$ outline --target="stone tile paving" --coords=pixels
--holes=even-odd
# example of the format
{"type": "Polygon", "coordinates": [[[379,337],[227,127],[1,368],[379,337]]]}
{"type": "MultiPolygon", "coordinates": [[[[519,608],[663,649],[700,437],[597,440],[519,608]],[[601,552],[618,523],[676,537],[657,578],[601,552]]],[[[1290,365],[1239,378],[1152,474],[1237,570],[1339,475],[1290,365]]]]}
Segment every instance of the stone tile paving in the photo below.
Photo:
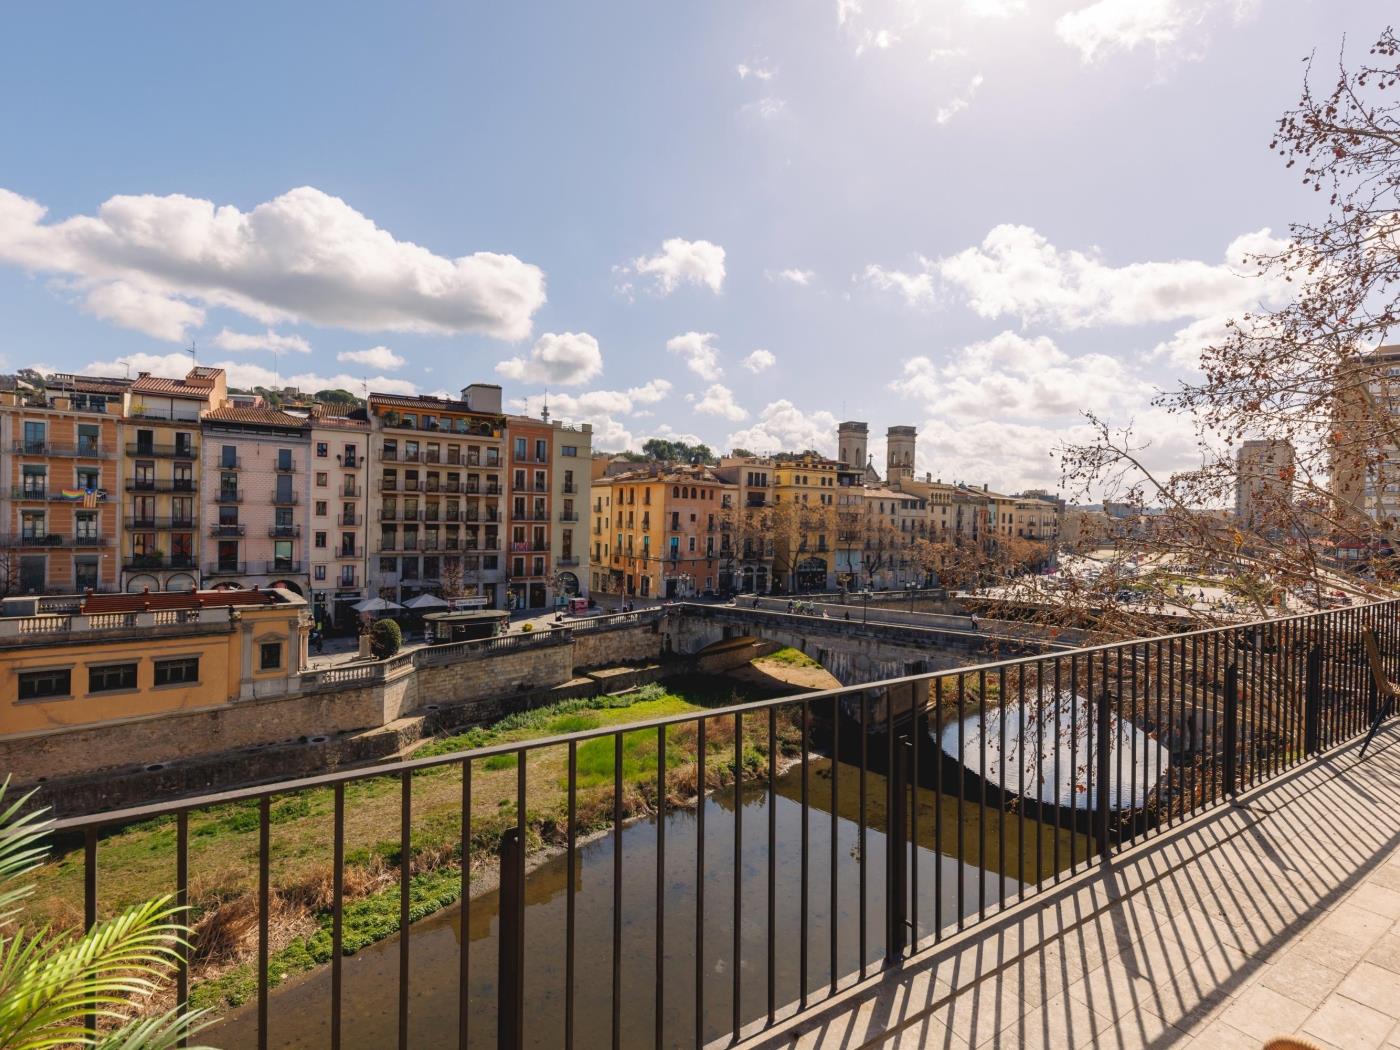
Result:
{"type": "Polygon", "coordinates": [[[1125,852],[1103,867],[1070,880],[911,960],[899,971],[846,990],[824,1010],[741,1044],[754,1050],[889,1048],[1192,1048],[1196,1050],[1255,1050],[1273,1036],[1297,1033],[1333,1050],[1400,1050],[1400,723],[1392,719],[1361,762],[1354,743],[1239,799],[1125,852]]]}

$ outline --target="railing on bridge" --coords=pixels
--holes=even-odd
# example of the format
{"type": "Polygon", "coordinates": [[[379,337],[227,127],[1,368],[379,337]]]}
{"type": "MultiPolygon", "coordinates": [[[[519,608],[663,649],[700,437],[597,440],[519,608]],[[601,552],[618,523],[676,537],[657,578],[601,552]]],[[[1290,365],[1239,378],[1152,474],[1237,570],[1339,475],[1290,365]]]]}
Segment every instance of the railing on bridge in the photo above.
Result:
{"type": "MultiPolygon", "coordinates": [[[[361,1044],[384,1018],[377,1045],[556,1045],[604,1040],[697,1046],[771,1025],[990,916],[1366,731],[1379,704],[1366,646],[1374,638],[1386,675],[1400,675],[1400,601],[1002,661],[990,664],[451,753],[61,822],[62,831],[84,838],[85,914],[89,925],[104,913],[101,839],[135,821],[174,821],[168,875],[181,904],[188,902],[191,819],[208,807],[235,808],[256,827],[256,1007],[213,1034],[220,1046],[263,1046],[313,1008],[321,1011],[334,1049],[351,1023],[361,1044]],[[458,896],[465,911],[457,937],[413,938],[360,950],[397,953],[398,983],[378,981],[346,995],[347,798],[353,799],[358,825],[377,791],[400,820],[386,862],[396,868],[399,930],[422,911],[415,880],[434,873],[440,897],[458,896]],[[316,1000],[301,982],[293,1008],[271,988],[269,913],[289,869],[272,850],[274,817],[289,800],[325,812],[332,858],[330,902],[318,917],[328,934],[329,981],[316,1000]],[[487,937],[492,897],[471,898],[486,864],[500,865],[499,921],[487,937]],[[443,863],[455,890],[443,890],[443,863]]],[[[192,970],[181,966],[175,997],[187,1004],[192,970]]]]}

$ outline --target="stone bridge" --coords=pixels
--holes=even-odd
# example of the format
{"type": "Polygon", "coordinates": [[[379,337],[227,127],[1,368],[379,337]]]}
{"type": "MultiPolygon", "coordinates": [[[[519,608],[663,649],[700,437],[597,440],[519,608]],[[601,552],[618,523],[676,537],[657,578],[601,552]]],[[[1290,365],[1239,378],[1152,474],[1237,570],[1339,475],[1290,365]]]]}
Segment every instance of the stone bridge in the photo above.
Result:
{"type": "Polygon", "coordinates": [[[855,685],[1060,648],[1064,645],[1034,637],[1011,626],[987,625],[979,631],[960,618],[939,618],[956,622],[931,624],[886,621],[878,608],[869,610],[867,618],[838,616],[830,615],[830,607],[816,607],[808,613],[742,605],[679,603],[667,606],[662,624],[664,650],[680,655],[698,655],[711,648],[741,640],[769,642],[798,649],[817,661],[843,685],[855,685]]]}

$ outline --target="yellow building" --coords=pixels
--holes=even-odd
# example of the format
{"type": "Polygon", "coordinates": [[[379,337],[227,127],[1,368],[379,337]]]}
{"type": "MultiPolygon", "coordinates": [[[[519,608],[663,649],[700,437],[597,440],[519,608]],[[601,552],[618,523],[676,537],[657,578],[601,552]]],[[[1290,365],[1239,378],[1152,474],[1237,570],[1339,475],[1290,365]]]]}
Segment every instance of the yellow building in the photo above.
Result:
{"type": "Polygon", "coordinates": [[[796,593],[834,589],[837,522],[837,503],[839,462],[808,452],[797,454],[781,454],[773,458],[774,549],[773,576],[775,590],[796,593]]]}
{"type": "Polygon", "coordinates": [[[48,599],[18,598],[6,600],[0,613],[0,651],[3,655],[3,691],[0,695],[0,738],[186,711],[215,708],[240,700],[280,696],[295,692],[307,659],[306,646],[310,623],[305,600],[285,590],[242,590],[95,594],[48,599]]]}

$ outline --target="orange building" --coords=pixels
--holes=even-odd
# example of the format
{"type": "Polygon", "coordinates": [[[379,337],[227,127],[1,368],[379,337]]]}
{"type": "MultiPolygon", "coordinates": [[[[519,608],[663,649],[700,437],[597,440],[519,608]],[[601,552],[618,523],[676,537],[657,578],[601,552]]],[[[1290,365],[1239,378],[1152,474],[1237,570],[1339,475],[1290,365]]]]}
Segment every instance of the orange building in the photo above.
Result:
{"type": "Polygon", "coordinates": [[[11,594],[50,594],[117,590],[119,582],[120,481],[119,424],[123,398],[131,381],[113,378],[52,374],[42,384],[0,392],[0,447],[9,484],[0,491],[3,543],[0,549],[0,589],[11,594]]]}

